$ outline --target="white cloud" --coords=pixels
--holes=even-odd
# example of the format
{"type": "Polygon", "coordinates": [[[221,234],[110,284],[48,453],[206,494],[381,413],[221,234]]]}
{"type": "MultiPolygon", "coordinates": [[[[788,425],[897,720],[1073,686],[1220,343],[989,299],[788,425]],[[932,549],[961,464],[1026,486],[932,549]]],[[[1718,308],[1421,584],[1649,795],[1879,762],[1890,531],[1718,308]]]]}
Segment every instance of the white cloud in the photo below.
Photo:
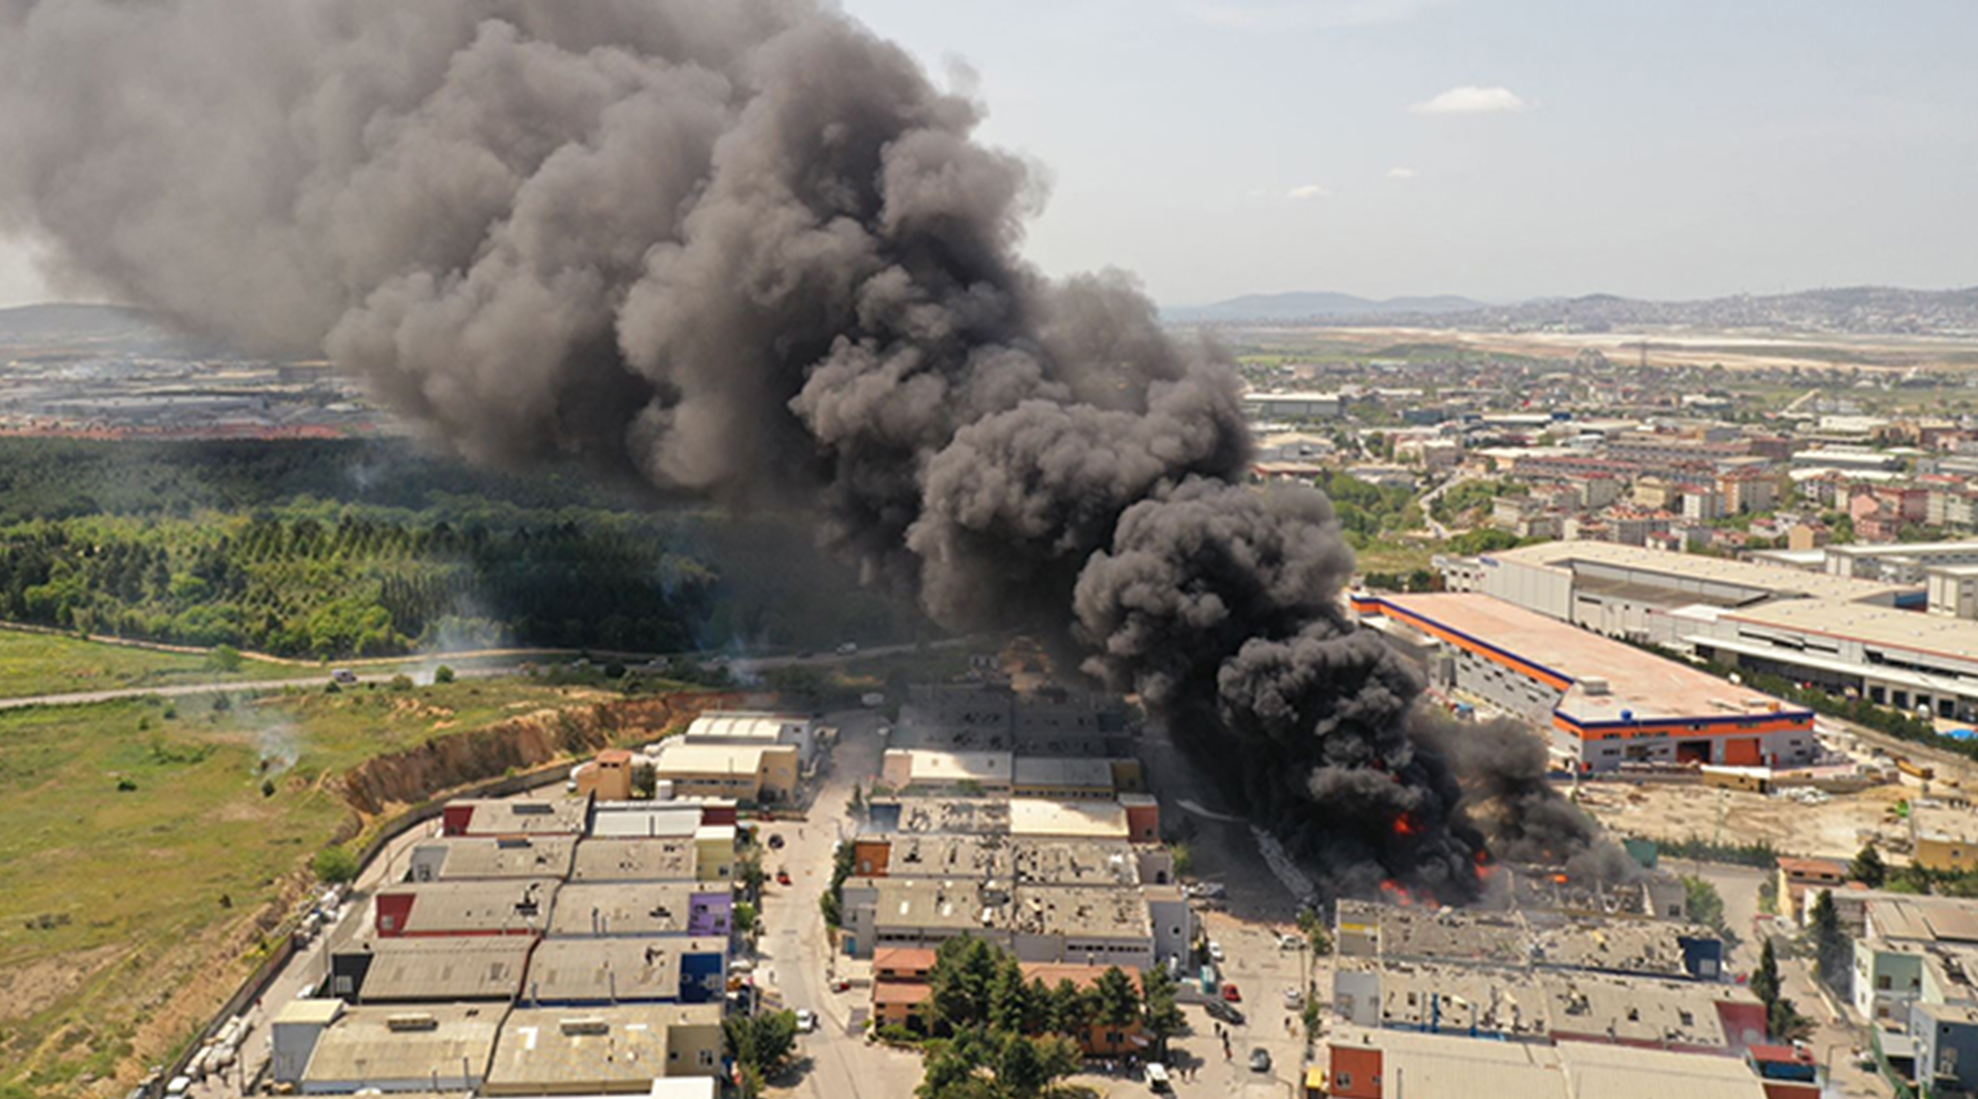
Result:
{"type": "Polygon", "coordinates": [[[1285,192],[1285,198],[1300,201],[1332,197],[1332,191],[1314,182],[1294,187],[1285,192]]]}
{"type": "Polygon", "coordinates": [[[1485,87],[1465,85],[1451,88],[1424,102],[1413,105],[1409,109],[1412,113],[1435,114],[1463,114],[1519,112],[1529,107],[1528,102],[1506,87],[1501,86],[1485,87]]]}
{"type": "Polygon", "coordinates": [[[1396,180],[1413,180],[1419,175],[1415,169],[1403,166],[1397,166],[1389,169],[1386,174],[1388,178],[1396,180]]]}

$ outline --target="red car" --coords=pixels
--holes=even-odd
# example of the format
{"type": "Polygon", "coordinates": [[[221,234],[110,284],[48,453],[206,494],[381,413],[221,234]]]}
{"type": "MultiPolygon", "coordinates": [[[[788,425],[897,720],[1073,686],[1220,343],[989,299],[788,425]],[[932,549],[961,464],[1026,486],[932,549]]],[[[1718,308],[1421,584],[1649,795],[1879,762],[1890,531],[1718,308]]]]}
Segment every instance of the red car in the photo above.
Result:
{"type": "Polygon", "coordinates": [[[1231,1003],[1242,1003],[1242,997],[1239,989],[1234,983],[1222,985],[1221,996],[1224,1001],[1231,1003]]]}
{"type": "Polygon", "coordinates": [[[776,880],[779,885],[788,886],[792,884],[792,879],[787,869],[779,869],[776,875],[776,880]]]}

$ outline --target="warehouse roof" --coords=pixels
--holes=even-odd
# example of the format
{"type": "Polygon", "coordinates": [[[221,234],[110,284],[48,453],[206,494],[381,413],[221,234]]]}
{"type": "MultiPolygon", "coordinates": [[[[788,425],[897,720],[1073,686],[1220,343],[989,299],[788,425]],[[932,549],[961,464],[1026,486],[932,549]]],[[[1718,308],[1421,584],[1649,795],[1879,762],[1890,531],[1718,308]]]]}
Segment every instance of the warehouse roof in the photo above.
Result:
{"type": "Polygon", "coordinates": [[[577,845],[574,864],[569,876],[572,882],[607,881],[660,881],[693,879],[697,865],[697,847],[691,838],[675,837],[591,838],[577,845]]]}
{"type": "Polygon", "coordinates": [[[1895,585],[1782,566],[1689,554],[1679,554],[1616,543],[1572,540],[1542,543],[1482,555],[1485,562],[1509,562],[1570,570],[1576,562],[1629,569],[1644,574],[1644,578],[1658,576],[1694,581],[1703,580],[1758,589],[1777,597],[1800,597],[1848,601],[1887,600],[1899,592],[1915,591],[1915,585],[1895,585]]]}
{"type": "Polygon", "coordinates": [[[446,804],[446,817],[450,822],[458,815],[467,815],[467,821],[461,833],[467,835],[577,835],[584,832],[590,806],[588,798],[557,798],[548,800],[530,799],[457,799],[446,804]]]}
{"type": "Polygon", "coordinates": [[[530,959],[522,1002],[564,1003],[675,1000],[682,995],[682,954],[723,954],[725,944],[721,939],[670,937],[549,938],[541,942],[530,959]]]}
{"type": "Polygon", "coordinates": [[[1011,753],[1006,751],[981,751],[971,752],[934,749],[896,749],[885,752],[894,769],[900,765],[895,761],[905,758],[910,783],[937,782],[957,783],[962,782],[1007,785],[1012,778],[1013,760],[1011,753]]]}
{"type": "Polygon", "coordinates": [[[856,879],[875,889],[874,917],[877,927],[960,930],[1004,926],[1004,909],[985,903],[983,883],[974,879],[892,878],[856,879]]]}
{"type": "Polygon", "coordinates": [[[1013,767],[1014,783],[1023,786],[1065,787],[1111,791],[1115,786],[1112,760],[1100,758],[1023,756],[1015,759],[1013,767]]]}
{"type": "Polygon", "coordinates": [[[710,711],[696,718],[689,726],[686,737],[696,740],[715,738],[757,740],[776,742],[785,735],[797,735],[812,720],[808,715],[797,713],[779,713],[759,711],[710,711]]]}
{"type": "Polygon", "coordinates": [[[564,936],[677,934],[687,931],[694,904],[698,894],[716,892],[691,882],[664,882],[660,883],[597,883],[568,885],[561,891],[549,929],[551,935],[564,936]]]}
{"type": "Polygon", "coordinates": [[[305,1089],[312,1083],[426,1080],[437,1065],[444,1075],[457,1074],[463,1061],[478,1075],[492,1051],[507,1005],[422,1005],[417,1007],[363,1006],[349,1008],[321,1034],[302,1077],[305,1089]]]}
{"type": "Polygon", "coordinates": [[[1053,836],[1126,839],[1130,834],[1125,808],[1114,800],[1061,800],[1038,798],[1013,798],[1008,802],[1009,832],[1015,836],[1053,836]]]}
{"type": "Polygon", "coordinates": [[[1742,1059],[1633,1048],[1619,1044],[1563,1042],[1557,1047],[1565,1068],[1571,1099],[1666,1099],[1671,1095],[1690,1099],[1764,1099],[1766,1092],[1760,1079],[1742,1059]]]}
{"type": "Polygon", "coordinates": [[[368,953],[373,957],[359,990],[359,999],[365,1003],[493,999],[510,1001],[521,987],[523,973],[528,963],[532,941],[523,937],[479,935],[437,938],[385,938],[370,940],[342,953],[368,953]]]}
{"type": "MultiPolygon", "coordinates": [[[[519,1008],[511,1012],[501,1031],[487,1075],[488,1091],[512,1092],[526,1088],[564,1091],[588,1087],[614,1091],[627,1084],[641,1084],[667,1075],[670,1031],[678,1027],[720,1027],[721,1004],[645,1004],[579,1008],[519,1008]]],[[[679,1072],[695,1071],[701,1066],[680,1066],[679,1072]]]]}
{"type": "Polygon", "coordinates": [[[1555,711],[1580,724],[1750,718],[1782,713],[1809,717],[1810,712],[1687,666],[1478,592],[1423,595],[1355,596],[1355,609],[1395,620],[1536,679],[1565,689],[1555,711]]]}
{"type": "Polygon", "coordinates": [[[593,838],[680,837],[692,836],[703,820],[702,805],[697,802],[601,802],[592,820],[590,834],[593,838]]]}
{"type": "Polygon", "coordinates": [[[443,837],[417,844],[412,857],[416,862],[423,857],[440,857],[438,879],[443,880],[499,878],[564,877],[570,870],[576,838],[564,834],[510,837],[482,836],[443,837]]]}
{"type": "Polygon", "coordinates": [[[781,752],[795,753],[795,747],[787,745],[689,743],[675,737],[662,742],[654,759],[658,775],[663,778],[672,775],[753,775],[760,772],[765,755],[781,752]]]}
{"type": "Polygon", "coordinates": [[[493,932],[516,933],[545,926],[560,883],[552,878],[449,881],[404,884],[381,888],[374,899],[374,913],[382,914],[387,908],[389,899],[410,894],[413,900],[402,928],[392,929],[407,934],[435,934],[453,932],[493,932]]]}

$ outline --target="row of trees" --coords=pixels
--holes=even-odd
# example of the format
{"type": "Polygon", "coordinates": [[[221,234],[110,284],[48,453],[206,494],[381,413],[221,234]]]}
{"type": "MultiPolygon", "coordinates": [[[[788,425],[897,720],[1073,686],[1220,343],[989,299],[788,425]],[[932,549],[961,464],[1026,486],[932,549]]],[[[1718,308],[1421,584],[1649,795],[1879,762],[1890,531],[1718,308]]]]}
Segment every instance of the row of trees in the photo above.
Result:
{"type": "Polygon", "coordinates": [[[1158,965],[1138,981],[1117,966],[1106,969],[1088,989],[1066,979],[1051,987],[1040,980],[1025,981],[1016,956],[986,941],[966,936],[943,943],[929,977],[931,992],[922,1022],[936,1038],[928,1045],[925,1077],[917,1093],[923,1099],[1034,1099],[1058,1080],[1076,1071],[1081,1063],[1080,1041],[1098,1032],[1139,1030],[1149,1038],[1155,1056],[1165,1056],[1167,1041],[1184,1027],[1171,976],[1158,965]]]}
{"type": "Polygon", "coordinates": [[[928,626],[910,607],[860,587],[854,569],[819,550],[808,517],[765,511],[743,517],[633,491],[575,467],[510,473],[468,467],[391,440],[174,443],[0,439],[0,618],[132,638],[326,658],[400,653],[411,647],[477,648],[506,643],[635,651],[676,651],[727,646],[816,648],[852,636],[875,643],[911,637],[928,626]]]}
{"type": "Polygon", "coordinates": [[[110,518],[41,520],[0,529],[0,616],[35,624],[183,644],[237,646],[291,656],[341,657],[393,654],[452,630],[484,644],[508,637],[523,643],[653,650],[691,647],[697,627],[708,618],[716,574],[699,560],[667,552],[651,535],[612,523],[544,522],[500,530],[478,527],[458,531],[443,519],[389,519],[352,514],[329,526],[310,516],[262,516],[189,520],[110,518]]]}

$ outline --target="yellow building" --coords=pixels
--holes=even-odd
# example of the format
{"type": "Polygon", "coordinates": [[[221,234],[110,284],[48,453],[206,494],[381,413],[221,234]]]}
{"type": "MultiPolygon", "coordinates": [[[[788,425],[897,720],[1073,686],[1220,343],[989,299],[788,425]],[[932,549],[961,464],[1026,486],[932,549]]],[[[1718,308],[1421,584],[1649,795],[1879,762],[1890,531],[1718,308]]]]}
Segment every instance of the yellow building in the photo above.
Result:
{"type": "Polygon", "coordinates": [[[1913,847],[1912,862],[1917,866],[1931,870],[1963,872],[1978,869],[1978,839],[1974,839],[1973,820],[1966,813],[1919,809],[1912,811],[1913,847]]]}
{"type": "Polygon", "coordinates": [[[799,748],[794,745],[770,745],[692,744],[675,739],[661,743],[656,759],[656,779],[671,783],[676,797],[728,798],[741,802],[767,803],[788,800],[794,795],[800,776],[799,748]]]}
{"type": "Polygon", "coordinates": [[[633,784],[632,780],[633,756],[631,752],[621,749],[608,749],[601,752],[591,761],[578,767],[572,774],[578,794],[591,794],[599,801],[626,801],[632,798],[633,784]]]}

